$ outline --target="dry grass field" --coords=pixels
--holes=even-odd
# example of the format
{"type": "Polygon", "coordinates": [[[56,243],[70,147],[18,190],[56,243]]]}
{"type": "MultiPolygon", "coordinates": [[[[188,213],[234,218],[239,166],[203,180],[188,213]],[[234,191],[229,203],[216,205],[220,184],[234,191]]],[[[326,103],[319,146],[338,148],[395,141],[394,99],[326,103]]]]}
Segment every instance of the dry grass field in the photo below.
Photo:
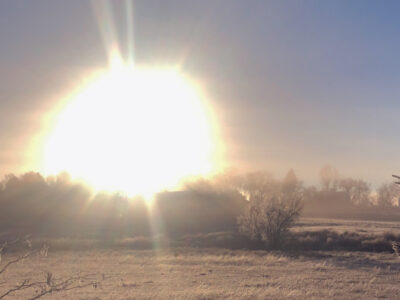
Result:
{"type": "MultiPolygon", "coordinates": [[[[50,253],[47,258],[38,257],[27,260],[6,273],[8,284],[16,284],[23,278],[42,280],[46,271],[51,270],[56,278],[65,277],[78,274],[90,274],[101,281],[96,288],[92,286],[48,295],[43,299],[220,299],[225,298],[248,299],[352,299],[398,299],[400,295],[400,261],[390,253],[383,254],[351,252],[317,252],[292,255],[285,253],[271,253],[263,251],[232,251],[217,249],[177,249],[173,252],[167,251],[136,251],[132,250],[116,251],[79,251],[50,253]]],[[[15,294],[9,299],[27,299],[36,292],[30,289],[15,294]]]]}
{"type": "Polygon", "coordinates": [[[389,232],[395,234],[400,234],[400,222],[374,221],[352,220],[327,219],[321,218],[301,218],[294,229],[292,230],[297,231],[312,231],[329,230],[333,230],[339,233],[342,233],[347,231],[362,234],[383,234],[389,232]]]}
{"type": "MultiPolygon", "coordinates": [[[[185,248],[181,247],[161,250],[107,249],[77,250],[72,251],[50,250],[47,257],[37,255],[16,264],[0,276],[0,292],[28,278],[32,281],[44,281],[46,272],[52,272],[56,280],[76,276],[84,278],[79,284],[84,285],[94,280],[97,284],[47,295],[40,299],[221,299],[225,298],[244,299],[400,299],[400,260],[392,253],[387,252],[329,251],[266,251],[232,250],[213,248],[185,248]]],[[[369,225],[376,233],[389,231],[398,227],[397,223],[362,222],[302,219],[297,230],[302,227],[314,227],[318,230],[337,227],[358,230],[358,226],[367,230],[369,225]]],[[[13,293],[5,299],[29,299],[38,291],[33,288],[13,293]]],[[[10,254],[3,258],[3,264],[18,254],[10,254]]]]}

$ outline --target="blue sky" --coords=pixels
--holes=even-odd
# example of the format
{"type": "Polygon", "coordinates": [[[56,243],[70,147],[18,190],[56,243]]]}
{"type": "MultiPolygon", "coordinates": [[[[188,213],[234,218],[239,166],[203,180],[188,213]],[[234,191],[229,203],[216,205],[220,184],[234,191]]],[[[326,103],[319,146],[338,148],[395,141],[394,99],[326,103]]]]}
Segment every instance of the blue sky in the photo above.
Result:
{"type": "MultiPolygon", "coordinates": [[[[300,177],[308,181],[316,181],[319,169],[326,163],[337,167],[342,175],[363,178],[375,185],[390,180],[390,174],[400,171],[398,155],[400,144],[396,134],[400,131],[399,113],[400,43],[399,1],[150,1],[133,1],[134,19],[135,58],[139,65],[180,65],[183,71],[202,83],[215,106],[228,148],[227,159],[232,166],[245,169],[265,168],[280,176],[292,167],[300,177]]],[[[107,56],[90,1],[29,1],[5,0],[0,2],[0,168],[0,174],[25,171],[28,162],[35,159],[25,152],[28,141],[40,130],[42,113],[56,105],[58,97],[76,85],[77,80],[92,69],[107,67],[107,56]]],[[[124,1],[115,1],[112,7],[121,49],[127,55],[124,1]]]]}

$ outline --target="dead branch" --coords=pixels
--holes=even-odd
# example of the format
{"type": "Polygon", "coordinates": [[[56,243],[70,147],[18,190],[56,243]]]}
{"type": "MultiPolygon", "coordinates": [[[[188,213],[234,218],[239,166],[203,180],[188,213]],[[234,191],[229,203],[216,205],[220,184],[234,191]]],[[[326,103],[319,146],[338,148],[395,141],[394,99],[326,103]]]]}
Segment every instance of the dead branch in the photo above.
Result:
{"type": "Polygon", "coordinates": [[[91,281],[84,283],[82,281],[89,279],[94,274],[90,274],[83,276],[79,276],[71,277],[57,281],[58,280],[54,279],[52,273],[47,272],[46,277],[46,282],[40,285],[41,291],[36,295],[28,300],[33,300],[38,299],[48,294],[76,289],[84,288],[91,286],[95,289],[101,282],[97,280],[95,281],[91,281]]]}
{"type": "Polygon", "coordinates": [[[1,274],[6,271],[7,268],[14,264],[18,263],[18,262],[23,260],[27,258],[33,254],[33,252],[29,252],[25,254],[21,256],[20,256],[4,265],[0,270],[0,274],[1,274]]]}
{"type": "Polygon", "coordinates": [[[14,292],[26,289],[35,287],[41,285],[39,284],[43,284],[40,282],[36,282],[30,283],[28,279],[26,279],[21,283],[14,287],[10,289],[1,295],[0,294],[0,299],[2,299],[4,298],[10,294],[14,292]]]}

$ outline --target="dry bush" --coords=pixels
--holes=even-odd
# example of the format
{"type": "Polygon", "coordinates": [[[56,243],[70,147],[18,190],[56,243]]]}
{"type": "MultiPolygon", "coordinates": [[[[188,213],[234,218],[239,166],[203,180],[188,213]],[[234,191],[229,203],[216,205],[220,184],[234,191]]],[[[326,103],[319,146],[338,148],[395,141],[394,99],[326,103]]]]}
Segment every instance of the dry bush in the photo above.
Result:
{"type": "Polygon", "coordinates": [[[252,240],[264,242],[269,248],[276,248],[280,247],[287,236],[290,229],[298,218],[303,207],[302,201],[304,190],[302,184],[297,178],[293,170],[290,170],[282,180],[278,181],[273,178],[270,174],[263,172],[259,172],[248,174],[241,186],[241,190],[248,200],[248,204],[244,214],[238,218],[239,231],[252,240]]]}
{"type": "Polygon", "coordinates": [[[300,214],[302,207],[302,203],[300,198],[292,198],[282,195],[278,196],[273,196],[270,198],[266,198],[260,201],[250,201],[248,208],[242,216],[238,220],[240,232],[254,240],[260,241],[264,241],[268,247],[275,248],[280,247],[287,236],[290,228],[294,225],[300,214]]]}

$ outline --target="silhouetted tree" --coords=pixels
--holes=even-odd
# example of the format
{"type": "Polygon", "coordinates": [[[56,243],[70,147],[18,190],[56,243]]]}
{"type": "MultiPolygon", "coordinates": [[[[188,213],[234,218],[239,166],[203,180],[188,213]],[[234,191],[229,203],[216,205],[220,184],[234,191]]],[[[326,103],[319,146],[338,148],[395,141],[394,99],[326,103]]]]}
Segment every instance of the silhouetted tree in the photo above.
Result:
{"type": "Polygon", "coordinates": [[[303,189],[302,182],[298,179],[293,170],[294,169],[290,169],[287,173],[285,177],[283,179],[281,183],[281,191],[286,194],[297,194],[301,193],[303,189]]]}
{"type": "Polygon", "coordinates": [[[322,189],[326,191],[332,190],[336,190],[338,186],[339,177],[337,169],[336,169],[329,165],[326,165],[320,169],[320,177],[322,189]]]}
{"type": "Polygon", "coordinates": [[[366,205],[370,204],[370,194],[371,192],[369,184],[363,180],[359,179],[358,180],[350,178],[345,178],[340,180],[339,179],[338,186],[339,190],[345,192],[351,202],[352,203],[356,205],[362,205],[366,206],[366,205]]]}
{"type": "Polygon", "coordinates": [[[246,174],[243,178],[238,188],[245,195],[247,199],[254,202],[263,201],[270,196],[278,193],[280,186],[279,184],[273,177],[270,173],[263,171],[257,171],[259,172],[254,172],[246,174]]]}
{"type": "Polygon", "coordinates": [[[377,205],[381,207],[385,207],[385,208],[393,206],[393,205],[396,201],[398,197],[398,190],[396,184],[392,183],[390,184],[383,184],[378,188],[377,193],[377,205]]]}

